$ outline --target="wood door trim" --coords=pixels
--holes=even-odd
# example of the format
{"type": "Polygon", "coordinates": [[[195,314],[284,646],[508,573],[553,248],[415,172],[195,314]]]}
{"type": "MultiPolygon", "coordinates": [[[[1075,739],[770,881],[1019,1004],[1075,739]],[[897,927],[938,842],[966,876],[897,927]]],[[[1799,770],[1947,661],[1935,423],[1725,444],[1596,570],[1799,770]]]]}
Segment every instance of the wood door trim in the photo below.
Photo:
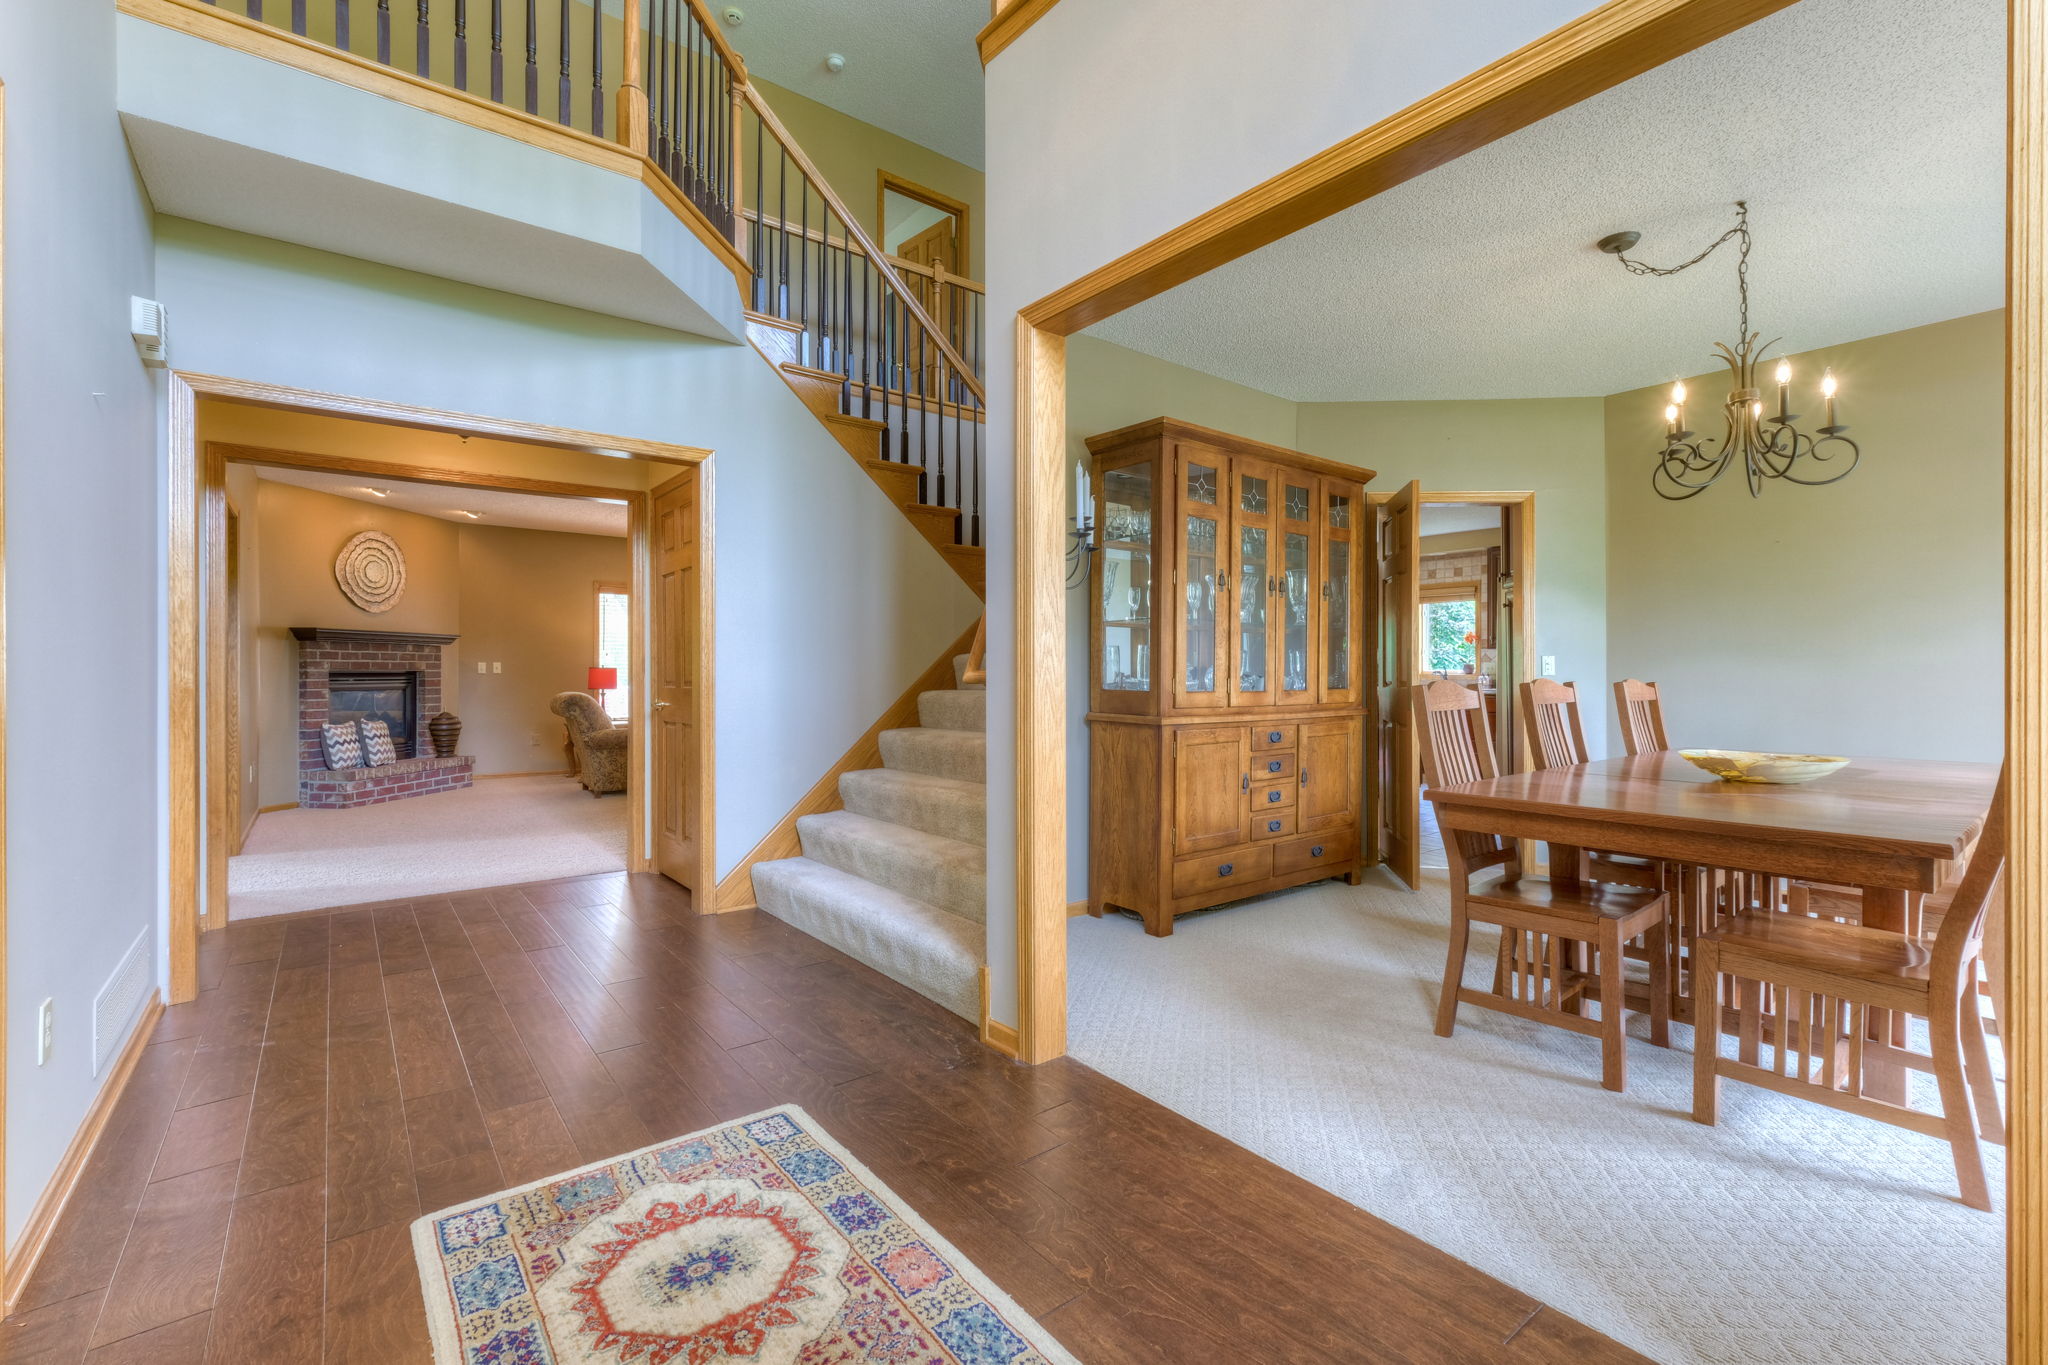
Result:
{"type": "MultiPolygon", "coordinates": [[[[878,167],[877,194],[876,239],[885,243],[887,194],[893,192],[953,215],[958,225],[955,242],[958,270],[945,272],[949,279],[954,276],[967,277],[972,275],[971,248],[971,206],[965,202],[878,167]]],[[[932,274],[930,267],[913,267],[914,271],[928,276],[932,274]]]]}
{"type": "Polygon", "coordinates": [[[985,66],[1055,7],[1059,0],[994,0],[995,10],[990,22],[977,33],[976,42],[981,62],[985,66]]]}
{"type": "MultiPolygon", "coordinates": [[[[699,464],[710,451],[664,443],[633,442],[576,431],[175,370],[168,372],[170,513],[167,591],[169,702],[169,840],[167,941],[171,1003],[187,1002],[197,995],[197,950],[202,906],[224,882],[228,831],[202,817],[210,788],[220,780],[225,743],[223,726],[200,724],[216,705],[225,650],[220,613],[200,613],[222,567],[220,555],[205,553],[214,502],[225,499],[224,470],[229,462],[251,462],[375,475],[396,480],[506,489],[565,497],[599,497],[627,502],[636,578],[644,599],[647,491],[426,467],[226,443],[199,444],[197,400],[205,396],[289,410],[337,413],[403,427],[517,440],[559,449],[606,451],[666,464],[699,464]],[[515,430],[533,433],[542,440],[510,435],[515,430]]],[[[646,690],[643,686],[633,699],[629,759],[641,781],[629,784],[629,868],[643,871],[647,863],[646,690]]],[[[711,634],[710,503],[700,499],[707,559],[700,586],[700,631],[711,634]]],[[[645,621],[636,610],[633,627],[645,658],[645,621]]],[[[697,774],[709,789],[709,771],[697,774]]]]}
{"type": "Polygon", "coordinates": [[[803,856],[795,825],[801,817],[842,809],[838,780],[848,772],[884,766],[878,741],[881,731],[917,725],[919,694],[952,686],[952,660],[958,655],[970,651],[978,625],[969,627],[932,665],[925,670],[876,720],[730,872],[716,884],[715,911],[722,912],[754,908],[759,904],[751,883],[752,869],[760,863],[803,856]]]}
{"type": "MultiPolygon", "coordinates": [[[[1017,660],[1015,714],[1017,757],[1016,897],[1020,1057],[1030,1063],[1065,1052],[1064,801],[1064,679],[1037,662],[1059,654],[1063,628],[1065,336],[1494,140],[1783,8],[1793,0],[1612,0],[1607,4],[1046,296],[1018,313],[1016,324],[1015,538],[1013,546],[1017,660]]],[[[1005,14],[1015,27],[983,60],[1000,50],[1051,5],[1017,0],[1005,14]]],[[[2044,1212],[2041,1283],[2048,1287],[2048,1212],[2044,1212]]],[[[2016,0],[2034,20],[2048,0],[2016,0]]],[[[2042,980],[2048,984],[2048,942],[2043,942],[2042,980]]],[[[2048,1338],[2048,1307],[2039,1318],[2048,1338]]]]}

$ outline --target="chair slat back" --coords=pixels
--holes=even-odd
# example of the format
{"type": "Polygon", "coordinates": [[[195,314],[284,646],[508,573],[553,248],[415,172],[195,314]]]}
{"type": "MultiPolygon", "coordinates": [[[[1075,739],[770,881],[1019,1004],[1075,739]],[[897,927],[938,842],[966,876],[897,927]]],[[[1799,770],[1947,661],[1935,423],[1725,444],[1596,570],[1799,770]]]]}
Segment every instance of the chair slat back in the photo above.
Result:
{"type": "Polygon", "coordinates": [[[1548,678],[1537,678],[1521,684],[1519,691],[1524,722],[1530,736],[1533,757],[1538,770],[1574,766],[1586,762],[1588,757],[1579,708],[1579,699],[1575,684],[1558,682],[1548,678]]]}
{"type": "Polygon", "coordinates": [[[1474,689],[1441,679],[1413,689],[1416,727],[1425,780],[1430,786],[1447,786],[1492,778],[1497,775],[1491,735],[1480,694],[1474,689]]]}
{"type": "Polygon", "coordinates": [[[1649,752],[1660,752],[1670,749],[1662,715],[1660,691],[1657,684],[1631,679],[1625,679],[1613,684],[1626,752],[1631,756],[1649,752]]]}
{"type": "Polygon", "coordinates": [[[1975,961],[1983,945],[1987,912],[1996,906],[2002,910],[2001,886],[2007,858],[2007,778],[2003,771],[1982,829],[1954,897],[1936,935],[1932,969],[1938,980],[1961,972],[1966,964],[1975,961]]]}

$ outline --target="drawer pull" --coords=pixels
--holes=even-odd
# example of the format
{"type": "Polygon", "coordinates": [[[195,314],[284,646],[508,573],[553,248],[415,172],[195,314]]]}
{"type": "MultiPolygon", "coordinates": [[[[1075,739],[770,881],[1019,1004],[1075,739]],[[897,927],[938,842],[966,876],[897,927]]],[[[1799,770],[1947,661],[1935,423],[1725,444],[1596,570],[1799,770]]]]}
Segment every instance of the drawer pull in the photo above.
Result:
{"type": "Polygon", "coordinates": [[[1311,850],[1311,857],[1323,857],[1325,850],[1323,845],[1314,845],[1311,850]]]}
{"type": "Polygon", "coordinates": [[[1283,822],[1280,819],[1270,820],[1267,827],[1270,832],[1277,832],[1281,830],[1283,822]]]}
{"type": "Polygon", "coordinates": [[[1226,863],[1219,866],[1218,871],[1218,875],[1224,877],[1230,876],[1234,871],[1234,863],[1226,863]]]}
{"type": "Polygon", "coordinates": [[[1269,761],[1268,766],[1269,773],[1277,773],[1281,771],[1283,765],[1282,761],[1277,759],[1269,761]]]}
{"type": "Polygon", "coordinates": [[[1268,803],[1278,802],[1281,798],[1281,793],[1276,790],[1268,793],[1268,803]]]}
{"type": "Polygon", "coordinates": [[[1268,743],[1277,744],[1282,740],[1282,732],[1275,730],[1268,733],[1268,743]]]}

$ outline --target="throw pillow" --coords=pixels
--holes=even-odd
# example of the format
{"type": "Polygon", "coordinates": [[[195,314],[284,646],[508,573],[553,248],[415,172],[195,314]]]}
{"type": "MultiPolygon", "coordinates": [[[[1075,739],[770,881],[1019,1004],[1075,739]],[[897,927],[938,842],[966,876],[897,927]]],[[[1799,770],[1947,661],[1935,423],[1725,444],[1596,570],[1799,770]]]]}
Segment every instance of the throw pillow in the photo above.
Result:
{"type": "Polygon", "coordinates": [[[358,722],[360,727],[364,762],[367,766],[375,767],[387,765],[396,761],[395,750],[387,722],[379,720],[363,720],[358,722]]]}
{"type": "Polygon", "coordinates": [[[329,769],[343,769],[363,766],[358,727],[354,722],[322,724],[322,743],[325,760],[329,769]]]}

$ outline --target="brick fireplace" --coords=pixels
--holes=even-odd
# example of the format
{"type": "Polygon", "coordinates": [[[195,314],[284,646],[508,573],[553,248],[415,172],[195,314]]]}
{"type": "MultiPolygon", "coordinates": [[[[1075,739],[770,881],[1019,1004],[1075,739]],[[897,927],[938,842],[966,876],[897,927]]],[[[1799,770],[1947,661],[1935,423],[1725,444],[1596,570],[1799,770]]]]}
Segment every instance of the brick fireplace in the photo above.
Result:
{"type": "Polygon", "coordinates": [[[298,684],[299,718],[299,802],[302,807],[339,808],[367,805],[468,786],[472,782],[473,756],[434,757],[425,723],[442,709],[442,647],[458,638],[450,635],[294,626],[292,633],[299,643],[298,684]],[[392,724],[395,737],[410,729],[411,745],[397,739],[397,761],[384,766],[329,770],[321,744],[321,726],[345,713],[409,721],[409,725],[392,724]],[[340,678],[342,711],[337,710],[335,679],[340,678]],[[388,711],[393,705],[409,709],[410,715],[388,711]]]}

